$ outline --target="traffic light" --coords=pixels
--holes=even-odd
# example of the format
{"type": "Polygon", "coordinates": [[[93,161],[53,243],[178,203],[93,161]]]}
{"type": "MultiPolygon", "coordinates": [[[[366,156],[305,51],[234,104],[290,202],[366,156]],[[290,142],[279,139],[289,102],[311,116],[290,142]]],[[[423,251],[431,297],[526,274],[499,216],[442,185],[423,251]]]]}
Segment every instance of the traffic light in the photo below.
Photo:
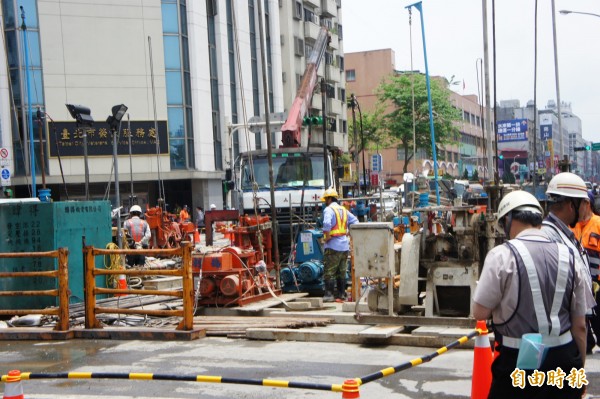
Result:
{"type": "Polygon", "coordinates": [[[303,126],[313,125],[314,126],[322,125],[323,121],[323,120],[322,116],[307,116],[303,118],[303,126]]]}
{"type": "Polygon", "coordinates": [[[574,147],[573,150],[574,152],[583,151],[591,151],[591,146],[589,145],[585,145],[587,146],[574,147]]]}
{"type": "Polygon", "coordinates": [[[498,157],[498,159],[503,160],[504,159],[504,155],[503,154],[499,154],[498,157]]]}

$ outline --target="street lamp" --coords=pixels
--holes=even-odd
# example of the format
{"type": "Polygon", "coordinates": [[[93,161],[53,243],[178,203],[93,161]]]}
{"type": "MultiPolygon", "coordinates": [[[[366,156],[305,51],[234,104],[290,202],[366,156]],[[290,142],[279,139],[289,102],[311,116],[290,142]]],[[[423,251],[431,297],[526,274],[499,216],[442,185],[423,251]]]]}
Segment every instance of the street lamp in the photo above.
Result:
{"type": "Polygon", "coordinates": [[[117,153],[117,131],[120,125],[120,123],[128,108],[128,107],[123,104],[112,106],[112,115],[108,116],[106,122],[109,126],[112,132],[113,140],[113,159],[115,178],[115,187],[117,219],[117,243],[119,248],[122,248],[121,224],[120,219],[121,210],[120,203],[120,196],[119,177],[117,153]]]}
{"type": "MultiPolygon", "coordinates": [[[[76,120],[77,129],[81,126],[92,126],[94,122],[93,118],[91,117],[91,113],[90,108],[80,105],[65,104],[72,118],[76,120]]],[[[88,162],[87,139],[87,132],[85,128],[83,128],[83,135],[82,133],[83,141],[84,160],[85,182],[85,196],[86,200],[89,200],[89,173],[88,162]]]]}
{"type": "Polygon", "coordinates": [[[572,14],[591,15],[591,16],[600,17],[600,14],[585,12],[576,11],[568,10],[560,10],[559,13],[565,15],[572,14]]]}

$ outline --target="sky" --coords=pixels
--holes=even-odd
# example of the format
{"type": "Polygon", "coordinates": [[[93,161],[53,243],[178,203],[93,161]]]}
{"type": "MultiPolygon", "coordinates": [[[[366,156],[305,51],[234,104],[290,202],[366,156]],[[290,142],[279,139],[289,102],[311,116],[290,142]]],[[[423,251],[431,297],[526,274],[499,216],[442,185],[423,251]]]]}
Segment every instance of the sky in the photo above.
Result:
{"type": "MultiPolygon", "coordinates": [[[[582,120],[582,131],[584,139],[600,143],[600,28],[600,0],[555,0],[556,17],[557,51],[561,102],[571,103],[572,112],[582,120]],[[559,10],[567,10],[599,14],[599,16],[574,14],[562,15],[559,10]]],[[[422,0],[425,35],[429,72],[431,76],[445,76],[449,81],[452,76],[460,83],[451,87],[460,94],[478,94],[477,59],[483,59],[483,35],[482,0],[422,0]]],[[[497,0],[496,5],[496,101],[518,99],[523,107],[534,97],[535,0],[497,0]]],[[[342,0],[343,47],[345,53],[390,48],[395,52],[397,70],[411,70],[411,28],[407,7],[415,0],[342,0]]],[[[557,101],[556,89],[551,0],[538,0],[537,102],[539,110],[545,109],[549,99],[557,101]]],[[[412,68],[425,72],[420,15],[417,9],[412,8],[412,68]]],[[[492,1],[486,0],[488,12],[490,87],[490,100],[494,102],[493,83],[492,1]]]]}

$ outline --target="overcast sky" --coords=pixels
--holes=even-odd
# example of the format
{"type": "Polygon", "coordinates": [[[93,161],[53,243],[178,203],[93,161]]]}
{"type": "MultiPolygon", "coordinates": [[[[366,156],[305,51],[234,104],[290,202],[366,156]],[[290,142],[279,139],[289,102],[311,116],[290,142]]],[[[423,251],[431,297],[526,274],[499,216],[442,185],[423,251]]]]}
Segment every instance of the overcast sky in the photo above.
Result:
{"type": "MultiPolygon", "coordinates": [[[[600,39],[600,17],[574,14],[566,15],[558,14],[560,9],[600,14],[600,0],[556,0],[556,24],[557,28],[560,92],[562,102],[570,103],[574,114],[581,117],[583,138],[600,143],[600,39]]],[[[428,62],[430,75],[440,75],[460,81],[453,89],[462,94],[477,94],[477,60],[483,56],[482,0],[422,0],[428,62]]],[[[497,0],[496,7],[497,101],[519,99],[522,106],[534,98],[534,27],[535,0],[497,0]]],[[[407,0],[342,0],[342,22],[344,33],[344,53],[389,48],[395,50],[397,70],[410,70],[410,29],[407,5],[415,3],[407,0]]],[[[539,109],[545,109],[549,99],[556,99],[556,92],[552,27],[551,0],[538,0],[538,62],[537,101],[539,109]]],[[[425,72],[419,11],[413,8],[412,38],[413,44],[413,68],[425,72]]],[[[493,69],[492,40],[491,1],[488,0],[490,68],[493,69]]],[[[491,102],[493,100],[493,76],[490,70],[491,102]]]]}

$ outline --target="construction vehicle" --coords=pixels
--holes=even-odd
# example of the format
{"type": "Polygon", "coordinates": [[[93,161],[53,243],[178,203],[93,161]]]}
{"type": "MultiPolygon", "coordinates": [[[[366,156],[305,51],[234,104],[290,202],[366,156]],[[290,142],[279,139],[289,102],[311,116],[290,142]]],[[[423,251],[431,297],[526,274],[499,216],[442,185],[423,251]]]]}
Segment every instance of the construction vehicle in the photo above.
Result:
{"type": "MultiPolygon", "coordinates": [[[[275,202],[277,213],[278,230],[280,246],[284,248],[290,246],[291,226],[293,218],[313,209],[327,185],[332,185],[334,181],[331,154],[323,149],[323,146],[311,146],[309,135],[303,148],[302,126],[305,119],[314,125],[321,121],[320,117],[308,115],[312,97],[317,81],[317,72],[329,41],[329,34],[326,28],[322,27],[307,62],[306,68],[295,98],[282,129],[282,147],[272,150],[275,202]]],[[[234,195],[238,195],[238,200],[243,214],[267,213],[271,206],[268,155],[267,150],[257,150],[240,154],[239,170],[236,171],[236,181],[234,195]]]]}

